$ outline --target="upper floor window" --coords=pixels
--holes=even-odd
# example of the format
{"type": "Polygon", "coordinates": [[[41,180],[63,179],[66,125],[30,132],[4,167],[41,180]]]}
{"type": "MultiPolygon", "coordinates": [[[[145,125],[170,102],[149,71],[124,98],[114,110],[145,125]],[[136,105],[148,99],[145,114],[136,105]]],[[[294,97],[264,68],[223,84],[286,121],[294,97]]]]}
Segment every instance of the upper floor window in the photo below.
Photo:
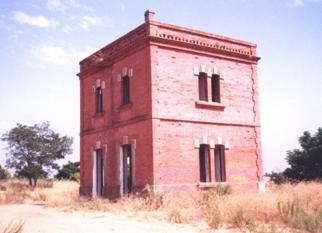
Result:
{"type": "Polygon", "coordinates": [[[212,102],[216,102],[220,103],[220,80],[219,75],[215,74],[213,76],[212,74],[211,81],[211,88],[212,102]]]}
{"type": "Polygon", "coordinates": [[[123,77],[122,78],[122,105],[125,105],[130,103],[130,80],[129,76],[125,76],[123,77]]]}
{"type": "Polygon", "coordinates": [[[210,84],[210,92],[209,94],[211,94],[211,102],[215,102],[220,103],[220,79],[219,75],[216,74],[212,75],[208,83],[207,73],[201,72],[200,71],[198,79],[199,91],[199,100],[202,101],[208,101],[209,97],[208,99],[208,84],[210,84]]]}
{"type": "Polygon", "coordinates": [[[204,101],[208,101],[208,96],[207,79],[207,74],[202,72],[200,72],[199,75],[198,79],[199,89],[199,100],[204,101]]]}
{"type": "Polygon", "coordinates": [[[95,92],[96,94],[96,113],[100,113],[103,112],[103,92],[101,87],[97,87],[95,92]]]}

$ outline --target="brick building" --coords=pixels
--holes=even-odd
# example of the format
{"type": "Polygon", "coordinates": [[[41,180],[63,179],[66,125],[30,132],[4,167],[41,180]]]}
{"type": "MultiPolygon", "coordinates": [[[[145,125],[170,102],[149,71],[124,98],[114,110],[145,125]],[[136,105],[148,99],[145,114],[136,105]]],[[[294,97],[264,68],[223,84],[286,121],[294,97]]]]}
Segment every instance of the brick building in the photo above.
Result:
{"type": "Polygon", "coordinates": [[[106,196],[112,198],[134,191],[143,189],[148,183],[155,190],[192,188],[213,186],[221,182],[231,184],[234,188],[261,189],[262,171],[257,72],[256,45],[251,43],[155,21],[151,11],[145,11],[145,23],[81,61],[79,77],[80,81],[81,113],[80,137],[81,149],[81,172],[80,193],[95,196],[106,196]]]}

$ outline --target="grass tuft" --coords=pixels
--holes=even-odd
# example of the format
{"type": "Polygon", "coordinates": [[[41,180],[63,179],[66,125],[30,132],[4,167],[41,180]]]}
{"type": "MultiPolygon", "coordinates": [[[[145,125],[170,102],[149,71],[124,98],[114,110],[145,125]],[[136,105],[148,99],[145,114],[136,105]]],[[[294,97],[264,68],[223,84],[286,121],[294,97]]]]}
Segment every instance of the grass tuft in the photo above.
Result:
{"type": "Polygon", "coordinates": [[[122,214],[136,218],[155,218],[161,220],[165,220],[176,223],[199,224],[206,224],[211,228],[238,228],[241,232],[264,233],[292,233],[299,232],[322,233],[322,183],[314,182],[304,182],[296,184],[290,184],[274,185],[264,193],[244,192],[232,192],[230,186],[220,186],[204,191],[169,191],[165,193],[153,193],[148,186],[144,195],[132,194],[113,201],[102,198],[91,198],[78,196],[79,183],[70,181],[40,181],[38,187],[29,187],[27,181],[19,180],[0,181],[0,204],[39,202],[48,207],[58,207],[68,211],[80,210],[87,211],[108,211],[113,213],[122,214]]]}
{"type": "Polygon", "coordinates": [[[23,229],[24,223],[21,219],[20,221],[16,222],[15,221],[11,221],[4,229],[2,232],[3,233],[21,233],[23,229]]]}

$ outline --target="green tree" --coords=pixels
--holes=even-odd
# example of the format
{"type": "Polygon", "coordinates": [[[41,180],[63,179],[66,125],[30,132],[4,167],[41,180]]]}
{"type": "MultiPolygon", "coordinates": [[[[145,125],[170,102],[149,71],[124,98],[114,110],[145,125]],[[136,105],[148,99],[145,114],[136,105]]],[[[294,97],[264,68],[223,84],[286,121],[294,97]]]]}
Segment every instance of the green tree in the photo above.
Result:
{"type": "Polygon", "coordinates": [[[10,178],[10,173],[0,165],[0,180],[4,180],[10,178]]]}
{"type": "Polygon", "coordinates": [[[65,136],[60,136],[60,134],[55,132],[49,128],[50,126],[48,122],[37,124],[31,126],[24,125],[22,124],[18,124],[8,132],[2,135],[1,140],[7,142],[8,145],[7,150],[8,150],[7,154],[6,167],[15,169],[15,176],[27,178],[29,179],[29,183],[31,186],[33,180],[35,186],[39,178],[47,177],[48,174],[52,172],[52,169],[57,169],[60,167],[56,164],[56,160],[65,158],[66,155],[72,153],[71,146],[73,142],[72,138],[65,136]]]}
{"type": "Polygon", "coordinates": [[[80,162],[72,162],[68,161],[68,163],[64,165],[63,166],[60,170],[59,168],[57,175],[56,174],[55,178],[60,179],[65,179],[77,181],[79,180],[80,164],[80,162]]]}
{"type": "Polygon", "coordinates": [[[286,159],[290,166],[290,168],[288,168],[283,172],[286,177],[295,180],[309,180],[322,179],[322,128],[318,128],[317,132],[312,136],[309,131],[305,131],[299,139],[299,142],[302,149],[297,149],[287,152],[287,159],[286,159]]]}

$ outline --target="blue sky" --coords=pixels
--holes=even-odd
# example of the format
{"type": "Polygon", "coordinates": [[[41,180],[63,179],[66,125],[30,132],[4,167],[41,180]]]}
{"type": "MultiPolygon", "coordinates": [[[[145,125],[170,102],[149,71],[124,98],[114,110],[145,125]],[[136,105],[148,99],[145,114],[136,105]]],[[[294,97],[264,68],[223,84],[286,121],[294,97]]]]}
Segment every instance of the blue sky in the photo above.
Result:
{"type": "MultiPolygon", "coordinates": [[[[4,133],[17,123],[30,124],[49,121],[54,130],[74,137],[74,153],[66,160],[79,160],[79,82],[76,75],[79,70],[78,61],[114,40],[142,23],[144,11],[149,8],[156,11],[155,19],[160,21],[210,32],[256,43],[258,47],[258,54],[261,58],[258,68],[264,171],[283,170],[286,166],[285,157],[286,151],[298,147],[297,139],[305,130],[316,131],[317,127],[322,127],[322,0],[214,0],[194,1],[190,0],[156,1],[52,0],[34,1],[30,0],[22,1],[0,0],[0,76],[0,134],[4,133]]],[[[5,144],[0,143],[0,163],[5,164],[5,144]]]]}

